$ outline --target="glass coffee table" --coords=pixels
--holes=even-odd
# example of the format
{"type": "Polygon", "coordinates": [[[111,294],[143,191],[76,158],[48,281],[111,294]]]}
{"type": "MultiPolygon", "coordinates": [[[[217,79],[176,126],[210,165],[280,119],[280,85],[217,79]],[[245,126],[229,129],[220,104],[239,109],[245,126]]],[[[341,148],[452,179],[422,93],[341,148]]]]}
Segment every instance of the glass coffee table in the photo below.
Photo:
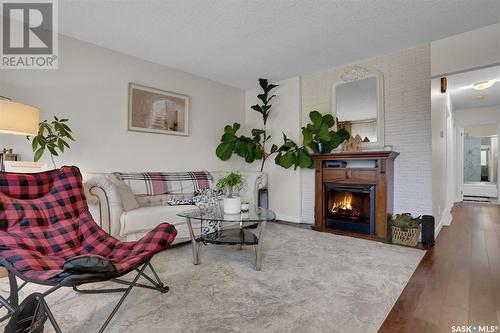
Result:
{"type": "Polygon", "coordinates": [[[251,209],[247,212],[243,212],[239,214],[224,214],[223,209],[211,208],[199,208],[177,214],[178,216],[186,218],[190,234],[193,253],[193,265],[199,265],[199,242],[215,244],[222,244],[237,245],[240,249],[246,245],[253,245],[255,253],[255,270],[260,271],[261,267],[261,251],[263,234],[267,221],[272,221],[276,219],[275,213],[268,209],[263,208],[251,209]],[[192,220],[197,220],[201,221],[201,230],[203,230],[203,224],[208,222],[215,223],[220,226],[217,230],[206,233],[202,233],[197,239],[194,233],[192,224],[192,220]],[[224,228],[224,224],[233,224],[238,222],[240,227],[224,228]],[[252,229],[245,226],[256,223],[258,228],[252,229]]]}

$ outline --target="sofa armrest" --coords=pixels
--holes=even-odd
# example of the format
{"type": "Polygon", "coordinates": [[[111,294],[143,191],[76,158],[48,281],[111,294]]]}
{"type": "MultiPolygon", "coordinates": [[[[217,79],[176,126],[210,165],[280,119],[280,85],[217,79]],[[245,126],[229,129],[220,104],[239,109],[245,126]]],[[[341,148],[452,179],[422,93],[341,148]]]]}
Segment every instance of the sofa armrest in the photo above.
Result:
{"type": "Polygon", "coordinates": [[[84,184],[87,193],[89,209],[92,215],[97,221],[103,230],[104,230],[112,236],[119,237],[120,229],[120,218],[123,212],[123,205],[117,188],[108,177],[110,176],[103,174],[87,174],[84,184]]]}
{"type": "Polygon", "coordinates": [[[249,188],[249,193],[253,194],[251,202],[257,205],[259,204],[260,190],[267,189],[267,174],[260,172],[244,172],[243,175],[247,180],[249,188]]]}

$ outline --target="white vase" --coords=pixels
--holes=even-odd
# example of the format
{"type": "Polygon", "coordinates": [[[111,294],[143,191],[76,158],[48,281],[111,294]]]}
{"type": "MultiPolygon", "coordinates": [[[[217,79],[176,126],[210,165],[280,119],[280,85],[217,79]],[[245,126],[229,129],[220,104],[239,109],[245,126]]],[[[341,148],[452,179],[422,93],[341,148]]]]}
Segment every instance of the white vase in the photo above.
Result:
{"type": "Polygon", "coordinates": [[[241,198],[239,197],[224,197],[223,205],[225,214],[239,214],[241,211],[241,198]]]}

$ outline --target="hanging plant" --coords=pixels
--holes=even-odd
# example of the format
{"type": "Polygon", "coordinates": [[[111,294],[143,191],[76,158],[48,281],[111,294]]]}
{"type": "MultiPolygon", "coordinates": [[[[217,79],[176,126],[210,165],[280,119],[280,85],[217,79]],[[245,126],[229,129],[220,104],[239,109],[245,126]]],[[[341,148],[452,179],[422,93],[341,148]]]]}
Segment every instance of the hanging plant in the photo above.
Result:
{"type": "Polygon", "coordinates": [[[223,160],[229,160],[235,154],[245,159],[246,163],[252,163],[257,160],[261,160],[261,166],[260,171],[262,172],[268,158],[275,154],[274,160],[276,164],[286,168],[294,167],[309,168],[313,167],[312,153],[329,152],[339,146],[342,142],[351,136],[345,129],[334,131],[335,120],[331,114],[322,115],[317,111],[312,111],[309,115],[311,122],[302,128],[303,144],[300,146],[283,133],[283,143],[279,146],[275,144],[267,144],[271,137],[267,132],[267,124],[272,108],[271,100],[277,96],[271,92],[279,85],[269,84],[268,79],[258,79],[262,92],[256,96],[261,102],[250,107],[262,116],[263,127],[251,129],[251,136],[238,135],[238,131],[241,127],[239,123],[225,126],[221,141],[216,150],[216,155],[223,160]]]}

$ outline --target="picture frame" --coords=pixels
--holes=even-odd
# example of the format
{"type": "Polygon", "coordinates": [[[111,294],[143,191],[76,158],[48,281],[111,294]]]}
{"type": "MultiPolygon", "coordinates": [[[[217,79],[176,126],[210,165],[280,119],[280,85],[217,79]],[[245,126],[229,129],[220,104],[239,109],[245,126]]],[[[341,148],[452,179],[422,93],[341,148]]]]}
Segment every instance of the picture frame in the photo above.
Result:
{"type": "Polygon", "coordinates": [[[129,83],[128,94],[129,94],[128,117],[128,131],[134,131],[161,134],[184,136],[189,136],[189,96],[185,95],[149,87],[134,83],[129,83]]]}

